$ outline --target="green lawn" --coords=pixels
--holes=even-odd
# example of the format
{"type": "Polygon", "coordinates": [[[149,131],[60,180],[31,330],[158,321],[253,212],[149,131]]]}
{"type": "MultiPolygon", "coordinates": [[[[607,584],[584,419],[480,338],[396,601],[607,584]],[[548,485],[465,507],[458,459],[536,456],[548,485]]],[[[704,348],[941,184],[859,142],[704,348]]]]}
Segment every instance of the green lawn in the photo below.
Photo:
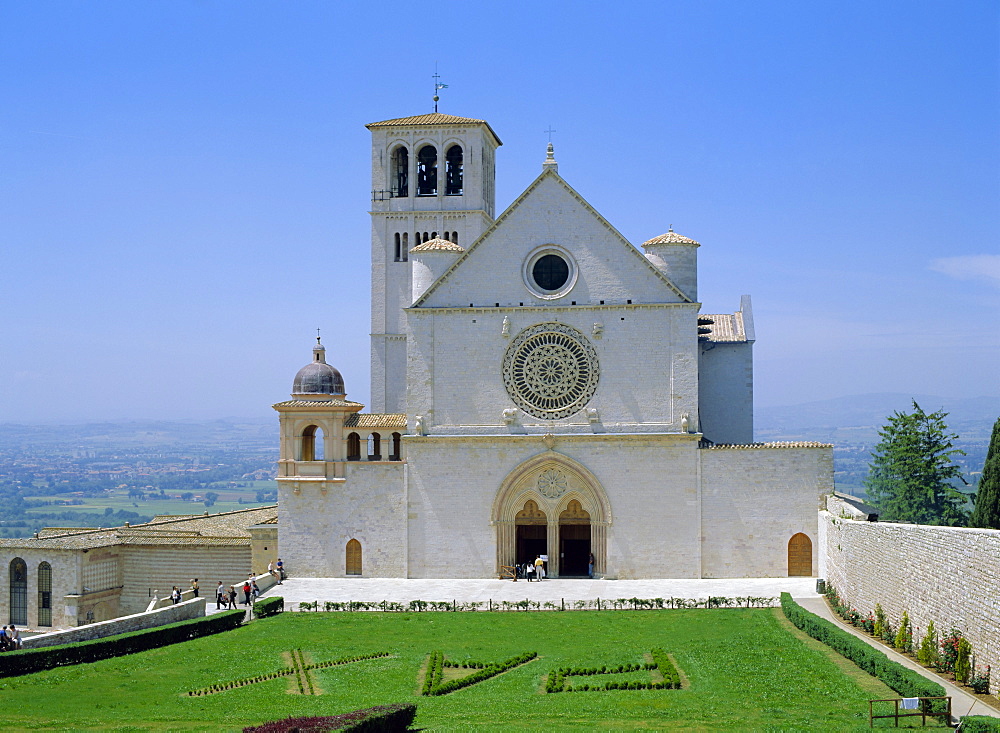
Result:
{"type": "MultiPolygon", "coordinates": [[[[662,728],[714,731],[719,730],[834,731],[867,729],[868,699],[894,696],[889,689],[789,626],[777,610],[698,610],[660,611],[457,613],[295,613],[257,621],[231,632],[126,657],[0,680],[5,730],[31,728],[130,730],[233,730],[279,717],[333,714],[378,704],[413,701],[418,704],[416,727],[428,730],[572,729],[587,730],[662,728]],[[660,646],[677,661],[685,685],[681,690],[655,690],[543,693],[545,675],[553,668],[644,663],[653,646],[660,646]],[[499,661],[535,650],[541,657],[471,687],[438,697],[419,696],[424,661],[432,650],[442,650],[449,661],[499,661]],[[193,697],[187,691],[277,671],[292,662],[284,652],[301,648],[298,664],[320,663],[358,654],[390,652],[393,656],[315,670],[312,679],[320,695],[299,694],[293,677],[274,679],[215,694],[193,697]]],[[[649,680],[649,671],[607,676],[606,680],[649,680]]],[[[448,677],[475,671],[449,669],[448,677]]],[[[573,685],[596,680],[574,676],[573,685]]]]}

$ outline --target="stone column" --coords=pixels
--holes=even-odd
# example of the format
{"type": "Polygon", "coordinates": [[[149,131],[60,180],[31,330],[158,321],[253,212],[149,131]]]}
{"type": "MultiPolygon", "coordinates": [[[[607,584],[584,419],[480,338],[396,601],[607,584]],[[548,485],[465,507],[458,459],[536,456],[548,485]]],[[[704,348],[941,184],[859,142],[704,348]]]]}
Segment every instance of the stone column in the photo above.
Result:
{"type": "Polygon", "coordinates": [[[558,519],[550,519],[547,523],[547,535],[546,539],[547,551],[549,559],[546,570],[548,574],[553,577],[559,577],[560,570],[559,555],[559,524],[558,519]]]}
{"type": "Polygon", "coordinates": [[[505,565],[510,566],[514,565],[515,553],[515,549],[516,527],[514,522],[510,520],[496,520],[497,565],[496,570],[499,574],[500,566],[505,565]]]}

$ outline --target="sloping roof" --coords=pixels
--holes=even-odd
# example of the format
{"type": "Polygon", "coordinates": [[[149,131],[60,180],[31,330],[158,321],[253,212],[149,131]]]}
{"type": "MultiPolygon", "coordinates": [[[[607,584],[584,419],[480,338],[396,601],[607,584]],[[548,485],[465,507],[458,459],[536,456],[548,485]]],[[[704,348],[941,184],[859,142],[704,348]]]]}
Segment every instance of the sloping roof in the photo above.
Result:
{"type": "Polygon", "coordinates": [[[345,427],[366,428],[401,428],[405,429],[407,426],[407,418],[406,414],[378,414],[370,413],[366,414],[358,413],[353,413],[344,423],[345,427]]]}
{"type": "Polygon", "coordinates": [[[707,341],[719,343],[739,343],[748,341],[745,331],[742,312],[731,314],[699,314],[698,321],[700,338],[707,341]]]}
{"type": "Polygon", "coordinates": [[[702,448],[705,450],[718,450],[722,449],[731,450],[782,449],[793,448],[832,448],[833,444],[824,443],[813,441],[789,441],[785,442],[754,443],[744,444],[718,444],[709,446],[702,448]]]}
{"type": "Polygon", "coordinates": [[[643,243],[643,248],[650,245],[671,244],[689,244],[700,245],[697,241],[674,232],[672,229],[667,232],[656,237],[650,239],[643,243]]]}
{"type": "Polygon", "coordinates": [[[277,504],[268,506],[204,515],[159,516],[149,523],[105,529],[93,529],[77,528],[65,530],[50,528],[40,531],[38,538],[0,539],[0,547],[32,549],[84,549],[120,545],[167,544],[229,545],[234,546],[249,544],[249,527],[277,517],[277,504]]]}
{"type": "Polygon", "coordinates": [[[460,253],[466,251],[463,247],[448,240],[440,238],[435,238],[417,245],[409,250],[411,253],[415,253],[435,251],[442,251],[460,253]]]}
{"type": "Polygon", "coordinates": [[[332,398],[327,400],[289,400],[272,405],[273,408],[284,407],[353,407],[364,408],[363,404],[347,400],[332,398]]]}
{"type": "Polygon", "coordinates": [[[435,112],[426,114],[392,119],[369,123],[365,126],[369,129],[383,127],[425,125],[484,125],[496,140],[498,146],[503,144],[488,123],[484,120],[444,114],[435,112]]]}

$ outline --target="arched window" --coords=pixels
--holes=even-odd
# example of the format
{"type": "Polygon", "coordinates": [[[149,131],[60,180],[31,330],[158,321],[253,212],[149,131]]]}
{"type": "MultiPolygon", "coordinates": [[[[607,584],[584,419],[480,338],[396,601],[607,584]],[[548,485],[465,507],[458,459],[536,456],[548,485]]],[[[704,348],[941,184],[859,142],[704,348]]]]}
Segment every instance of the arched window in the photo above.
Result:
{"type": "Polygon", "coordinates": [[[395,431],[392,435],[392,445],[389,460],[394,461],[399,461],[401,456],[401,434],[395,431]]]}
{"type": "Polygon", "coordinates": [[[38,626],[52,627],[52,572],[50,564],[46,562],[41,562],[38,567],[38,626]]]}
{"type": "Polygon", "coordinates": [[[408,151],[406,147],[401,145],[394,150],[392,154],[392,177],[393,195],[396,197],[408,197],[408,151]]]}
{"type": "Polygon", "coordinates": [[[301,461],[313,461],[324,460],[324,446],[323,433],[322,429],[314,425],[310,425],[303,430],[301,441],[301,461]]]}
{"type": "Polygon", "coordinates": [[[437,195],[437,153],[436,148],[430,145],[426,145],[418,151],[417,172],[417,195],[422,196],[437,195]]]}
{"type": "Polygon", "coordinates": [[[347,436],[347,461],[356,461],[360,460],[361,454],[360,437],[357,433],[353,432],[347,436]]]}
{"type": "Polygon", "coordinates": [[[401,260],[405,262],[408,260],[408,251],[409,247],[408,238],[408,232],[404,232],[402,235],[402,245],[401,260]]]}
{"type": "Polygon", "coordinates": [[[23,625],[27,625],[27,567],[25,561],[19,557],[12,560],[9,567],[9,593],[10,623],[23,625]]]}
{"type": "Polygon", "coordinates": [[[446,161],[446,195],[461,195],[463,192],[463,152],[461,146],[455,145],[447,150],[446,161]]]}
{"type": "Polygon", "coordinates": [[[394,238],[395,250],[394,261],[398,262],[401,261],[401,237],[399,233],[395,233],[394,238]]]}
{"type": "Polygon", "coordinates": [[[373,433],[369,435],[368,444],[368,460],[373,461],[381,460],[381,439],[379,433],[373,433]]]}
{"type": "Polygon", "coordinates": [[[453,234],[451,241],[457,245],[458,243],[459,245],[459,235],[457,231],[456,230],[453,234]]]}
{"type": "Polygon", "coordinates": [[[355,539],[351,539],[346,546],[346,575],[362,575],[362,547],[359,541],[355,539]]]}
{"type": "Polygon", "coordinates": [[[430,238],[432,239],[436,239],[437,237],[437,232],[435,231],[436,232],[431,232],[430,238]]]}

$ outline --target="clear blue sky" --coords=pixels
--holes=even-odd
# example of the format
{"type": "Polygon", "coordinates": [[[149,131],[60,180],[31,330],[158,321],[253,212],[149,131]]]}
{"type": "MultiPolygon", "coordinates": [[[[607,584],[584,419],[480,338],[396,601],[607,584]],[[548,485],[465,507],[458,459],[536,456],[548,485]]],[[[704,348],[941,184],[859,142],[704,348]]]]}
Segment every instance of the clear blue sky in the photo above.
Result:
{"type": "Polygon", "coordinates": [[[308,360],[316,326],[353,399],[368,400],[369,136],[364,123],[429,111],[435,61],[444,83],[441,111],[488,120],[504,142],[497,155],[497,205],[503,210],[539,172],[550,123],[561,174],[635,245],[672,227],[700,241],[700,293],[706,312],[733,312],[746,292],[755,305],[757,403],[774,405],[879,391],[964,397],[1000,393],[1000,5],[996,2],[469,2],[1,2],[0,16],[0,421],[262,416],[289,392],[295,371],[308,360]]]}

